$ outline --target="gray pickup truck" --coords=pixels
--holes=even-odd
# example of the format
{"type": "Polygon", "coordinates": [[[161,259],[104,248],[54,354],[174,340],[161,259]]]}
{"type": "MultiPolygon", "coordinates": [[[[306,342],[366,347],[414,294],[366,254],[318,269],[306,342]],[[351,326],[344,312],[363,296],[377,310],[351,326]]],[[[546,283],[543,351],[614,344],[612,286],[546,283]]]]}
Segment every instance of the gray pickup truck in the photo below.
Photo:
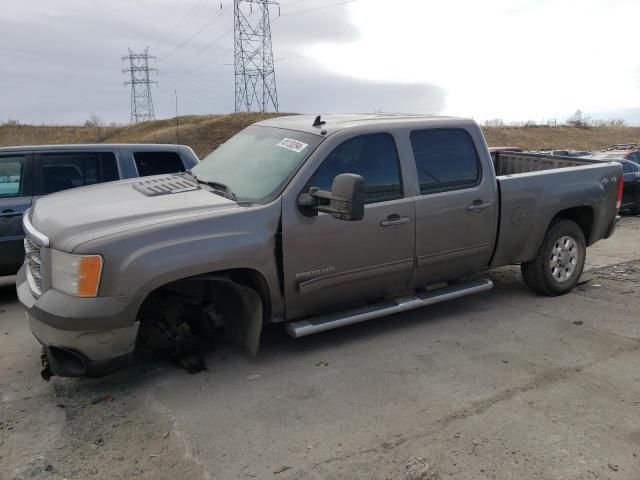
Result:
{"type": "Polygon", "coordinates": [[[26,261],[18,274],[17,291],[33,333],[45,349],[48,372],[65,376],[98,376],[128,365],[139,342],[156,336],[178,351],[190,340],[198,342],[219,333],[255,354],[264,323],[283,323],[290,336],[298,337],[491,289],[491,281],[478,275],[490,268],[520,263],[525,283],[539,295],[567,294],[576,284],[584,266],[587,246],[612,234],[619,218],[622,169],[619,163],[596,163],[504,151],[493,162],[479,126],[471,120],[443,117],[376,115],[333,115],[324,117],[292,116],[258,122],[231,138],[190,171],[81,188],[38,200],[24,218],[26,261]]]}

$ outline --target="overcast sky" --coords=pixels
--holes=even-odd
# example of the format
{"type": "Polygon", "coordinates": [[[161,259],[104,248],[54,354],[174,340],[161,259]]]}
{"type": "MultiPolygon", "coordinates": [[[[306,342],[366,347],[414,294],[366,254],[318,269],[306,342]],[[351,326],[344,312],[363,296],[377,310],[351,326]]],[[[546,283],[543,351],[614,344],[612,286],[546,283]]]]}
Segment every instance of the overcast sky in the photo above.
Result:
{"type": "MultiPolygon", "coordinates": [[[[556,118],[562,120],[579,108],[596,117],[624,116],[633,123],[640,122],[640,57],[637,53],[640,11],[640,0],[358,0],[337,6],[345,0],[282,0],[279,19],[276,7],[272,11],[272,27],[280,110],[291,112],[411,112],[462,115],[482,120],[496,118],[521,121],[556,118]]],[[[152,89],[157,119],[174,115],[174,89],[178,89],[180,114],[227,113],[234,109],[232,0],[0,0],[0,121],[11,119],[34,123],[82,123],[95,113],[106,121],[124,123],[129,121],[130,95],[120,69],[127,67],[121,60],[129,48],[138,52],[149,46],[151,54],[157,56],[158,86],[152,89]]]]}

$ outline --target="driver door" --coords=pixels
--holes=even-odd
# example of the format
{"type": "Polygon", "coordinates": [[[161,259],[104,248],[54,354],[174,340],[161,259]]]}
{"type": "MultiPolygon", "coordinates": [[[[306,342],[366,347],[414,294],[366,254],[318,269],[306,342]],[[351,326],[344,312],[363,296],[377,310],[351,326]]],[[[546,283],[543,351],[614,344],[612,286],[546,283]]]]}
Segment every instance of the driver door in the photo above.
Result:
{"type": "Polygon", "coordinates": [[[329,191],[334,178],[341,173],[353,173],[361,175],[365,181],[366,204],[364,218],[359,221],[338,220],[325,213],[320,213],[316,216],[305,216],[295,201],[284,202],[282,232],[286,315],[288,320],[338,309],[363,302],[375,300],[406,290],[413,268],[415,229],[413,198],[404,198],[400,163],[394,137],[386,132],[352,138],[337,146],[325,159],[311,177],[303,191],[313,186],[329,191]]]}

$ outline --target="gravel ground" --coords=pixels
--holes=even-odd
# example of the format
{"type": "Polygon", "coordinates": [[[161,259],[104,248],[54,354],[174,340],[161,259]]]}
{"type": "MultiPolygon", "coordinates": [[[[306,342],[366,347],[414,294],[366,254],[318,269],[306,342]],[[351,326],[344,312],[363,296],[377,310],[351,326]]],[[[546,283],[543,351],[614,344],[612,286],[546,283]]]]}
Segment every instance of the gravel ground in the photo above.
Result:
{"type": "Polygon", "coordinates": [[[525,289],[514,266],[490,272],[496,286],[491,292],[302,339],[289,339],[278,329],[268,329],[260,355],[253,361],[227,346],[210,352],[207,372],[190,376],[162,359],[139,358],[131,369],[99,380],[52,379],[48,384],[39,378],[39,348],[28,329],[10,278],[0,280],[0,479],[111,479],[115,478],[308,479],[621,479],[638,480],[640,471],[640,218],[626,218],[614,237],[588,250],[588,268],[577,291],[560,298],[539,298],[525,289]]]}

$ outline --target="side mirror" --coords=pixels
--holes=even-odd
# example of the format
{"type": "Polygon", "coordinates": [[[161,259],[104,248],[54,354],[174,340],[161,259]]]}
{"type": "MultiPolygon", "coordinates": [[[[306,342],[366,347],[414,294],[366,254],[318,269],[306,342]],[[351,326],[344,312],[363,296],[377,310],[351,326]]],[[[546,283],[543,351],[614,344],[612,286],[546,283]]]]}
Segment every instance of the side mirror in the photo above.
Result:
{"type": "Polygon", "coordinates": [[[311,187],[308,193],[301,194],[298,199],[298,205],[308,212],[312,215],[317,215],[317,211],[331,214],[333,218],[349,221],[356,221],[361,220],[364,216],[364,179],[359,175],[346,173],[336,176],[333,182],[331,192],[321,190],[316,187],[311,187]]]}

